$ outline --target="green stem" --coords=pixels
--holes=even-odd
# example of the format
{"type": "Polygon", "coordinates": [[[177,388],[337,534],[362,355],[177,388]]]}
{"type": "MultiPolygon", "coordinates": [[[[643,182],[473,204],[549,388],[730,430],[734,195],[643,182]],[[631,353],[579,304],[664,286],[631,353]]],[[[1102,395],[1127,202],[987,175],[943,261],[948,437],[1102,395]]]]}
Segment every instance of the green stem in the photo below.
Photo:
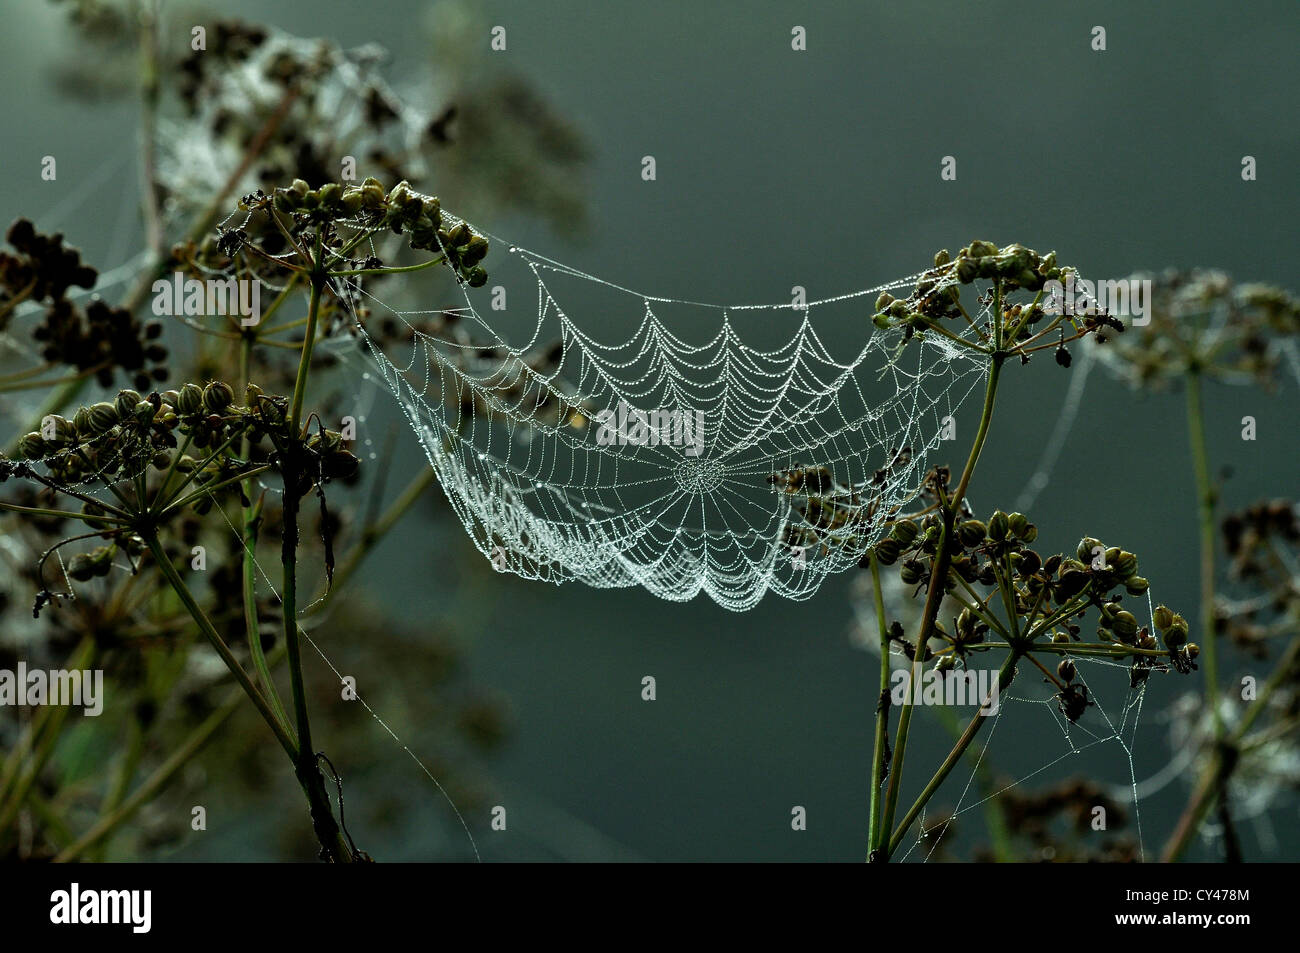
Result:
{"type": "Polygon", "coordinates": [[[1196,785],[1187,805],[1162,853],[1161,862],[1175,862],[1179,860],[1200,828],[1212,805],[1216,794],[1226,784],[1228,764],[1224,760],[1224,748],[1238,748],[1257,719],[1265,710],[1274,693],[1293,676],[1292,669],[1300,658],[1300,635],[1294,637],[1255,700],[1250,703],[1226,744],[1217,746],[1196,785]]]}
{"type": "Polygon", "coordinates": [[[293,732],[274,681],[262,644],[256,594],[256,556],[257,532],[261,517],[262,505],[260,499],[257,504],[244,510],[245,517],[243,543],[243,577],[242,581],[244,618],[251,658],[265,694],[277,718],[287,733],[293,732]]]}
{"type": "Polygon", "coordinates": [[[149,530],[141,533],[159,569],[199,627],[272,730],[279,742],[291,759],[296,760],[298,756],[298,747],[277,719],[266,700],[216,630],[167,556],[158,539],[156,532],[149,530]]]}
{"type": "MultiPolygon", "coordinates": [[[[954,530],[955,520],[988,435],[993,415],[998,384],[1005,355],[997,351],[992,355],[980,421],[975,439],[954,495],[942,508],[943,523],[912,665],[909,689],[901,710],[886,796],[882,830],[891,830],[900,790],[902,771],[914,705],[913,699],[921,679],[926,649],[946,588],[946,582],[951,560],[949,541],[954,530]]],[[[1000,321],[995,308],[994,324],[995,340],[1000,342],[1000,321]]],[[[887,860],[892,848],[884,845],[882,860],[887,860]]]]}
{"type": "MultiPolygon", "coordinates": [[[[994,715],[987,715],[978,710],[948,755],[903,818],[889,840],[888,851],[891,856],[899,847],[908,829],[951,772],[975,738],[985,721],[994,715]]],[[[1008,687],[1015,675],[1018,652],[1012,651],[1008,655],[999,673],[998,689],[1000,693],[1008,687]]]]}
{"type": "MultiPolygon", "coordinates": [[[[324,274],[314,270],[312,277],[308,319],[290,412],[289,441],[281,450],[281,469],[283,481],[282,576],[282,611],[293,702],[299,742],[296,762],[296,772],[309,800],[313,825],[326,859],[338,862],[351,862],[352,853],[332,815],[332,810],[312,742],[308,709],[302,669],[297,610],[296,550],[299,540],[298,516],[300,499],[298,489],[301,475],[301,459],[299,441],[302,407],[311,360],[311,352],[316,332],[324,274]]],[[[318,260],[321,252],[318,238],[316,253],[318,260]]]]}
{"type": "Polygon", "coordinates": [[[881,795],[884,778],[889,724],[888,714],[890,702],[890,641],[885,614],[880,578],[879,562],[873,554],[870,561],[875,609],[878,623],[880,652],[880,691],[876,708],[870,800],[869,846],[874,851],[879,845],[881,834],[881,795]]]}
{"type": "Polygon", "coordinates": [[[1188,428],[1197,490],[1200,567],[1202,654],[1206,703],[1212,714],[1215,740],[1222,738],[1223,726],[1218,693],[1217,642],[1214,625],[1215,605],[1215,515],[1216,494],[1210,475],[1201,394],[1201,378],[1195,370],[1189,372],[1186,384],[1188,428]]]}

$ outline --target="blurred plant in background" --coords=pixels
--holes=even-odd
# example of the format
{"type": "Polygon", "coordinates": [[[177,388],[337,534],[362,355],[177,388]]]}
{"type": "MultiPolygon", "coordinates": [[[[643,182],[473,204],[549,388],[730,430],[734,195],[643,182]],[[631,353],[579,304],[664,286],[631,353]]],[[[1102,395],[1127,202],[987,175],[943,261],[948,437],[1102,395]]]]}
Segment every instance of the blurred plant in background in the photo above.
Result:
{"type": "MultiPolygon", "coordinates": [[[[67,0],[68,22],[79,48],[52,69],[60,90],[91,102],[138,94],[144,134],[140,158],[146,245],[131,284],[115,304],[76,291],[96,287],[98,272],[37,221],[16,220],[0,260],[0,330],[11,345],[0,369],[0,409],[19,430],[6,444],[0,493],[0,667],[101,668],[110,701],[99,718],[67,718],[68,709],[44,706],[0,722],[0,855],[21,858],[95,859],[148,857],[177,846],[199,792],[218,787],[233,804],[270,785],[280,805],[301,804],[267,731],[248,719],[257,707],[292,758],[316,822],[294,806],[277,816],[261,849],[301,858],[319,850],[334,861],[366,858],[350,837],[369,828],[404,826],[402,799],[348,786],[347,829],[329,830],[344,801],[333,771],[367,760],[378,725],[323,707],[325,731],[298,754],[299,699],[339,698],[341,687],[328,667],[303,667],[286,632],[331,645],[332,661],[376,673],[357,689],[375,709],[401,709],[404,725],[418,725],[424,764],[460,809],[480,807],[491,787],[479,763],[509,732],[506,705],[458,676],[456,635],[435,621],[408,639],[387,605],[349,587],[371,551],[400,522],[417,519],[434,481],[428,468],[395,495],[384,481],[386,468],[353,456],[338,423],[360,411],[341,360],[358,347],[349,329],[367,310],[323,276],[335,225],[301,208],[271,212],[276,186],[286,202],[327,194],[343,215],[367,175],[435,184],[481,214],[529,213],[570,232],[583,226],[578,181],[588,151],[580,135],[519,79],[481,81],[463,32],[474,27],[468,4],[444,4],[433,71],[398,93],[384,79],[382,48],[351,50],[249,24],[162,13],[156,3],[67,0]],[[261,278],[278,293],[254,327],[181,315],[154,321],[148,312],[154,281],[177,271],[194,278],[261,278]],[[243,229],[219,227],[244,195],[243,229]],[[211,762],[238,768],[218,774],[201,770],[205,747],[211,762]],[[402,682],[415,670],[422,678],[414,700],[402,682]],[[279,701],[285,664],[294,705],[279,701]],[[192,48],[194,24],[204,25],[204,50],[192,48]],[[384,634],[382,660],[366,642],[384,634]],[[306,493],[319,503],[298,512],[306,493]]],[[[388,256],[390,268],[363,255],[354,264],[373,282],[446,239],[471,284],[485,251],[447,233],[388,256]]],[[[442,856],[469,856],[449,838],[442,856]]]]}

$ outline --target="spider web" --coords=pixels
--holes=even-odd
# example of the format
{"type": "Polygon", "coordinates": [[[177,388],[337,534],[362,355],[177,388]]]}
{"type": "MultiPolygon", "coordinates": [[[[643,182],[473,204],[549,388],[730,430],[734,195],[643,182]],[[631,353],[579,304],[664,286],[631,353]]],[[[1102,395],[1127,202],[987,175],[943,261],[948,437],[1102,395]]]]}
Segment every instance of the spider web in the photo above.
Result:
{"type": "Polygon", "coordinates": [[[364,336],[383,380],[398,400],[471,541],[499,570],[557,583],[575,580],[599,588],[640,586],[666,600],[687,601],[703,592],[729,610],[749,610],[768,592],[793,599],[809,599],[827,576],[849,568],[880,538],[883,524],[917,494],[947,421],[982,381],[985,369],[974,353],[930,334],[903,346],[903,331],[875,329],[870,319],[878,292],[914,286],[916,275],[834,298],[781,304],[721,306],[637,293],[494,237],[489,287],[463,290],[463,307],[399,312],[352,282],[365,306],[404,323],[410,338],[404,353],[364,336]],[[521,323],[515,313],[490,311],[492,296],[522,291],[535,296],[535,313],[521,323]],[[805,468],[824,468],[812,493],[773,476],[805,468]]]}

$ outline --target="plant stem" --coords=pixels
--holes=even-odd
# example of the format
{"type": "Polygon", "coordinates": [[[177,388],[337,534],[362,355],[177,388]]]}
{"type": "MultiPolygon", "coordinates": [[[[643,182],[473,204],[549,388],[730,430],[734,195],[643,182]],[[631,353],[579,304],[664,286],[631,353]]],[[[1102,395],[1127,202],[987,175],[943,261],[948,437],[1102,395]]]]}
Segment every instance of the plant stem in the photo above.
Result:
{"type": "MultiPolygon", "coordinates": [[[[974,716],[944,761],[903,818],[889,840],[888,851],[891,856],[899,847],[908,829],[956,765],[987,719],[994,716],[985,714],[981,709],[974,716]]],[[[1019,653],[1013,650],[1008,655],[999,673],[998,688],[999,693],[1009,686],[1014,677],[1019,653]]]]}
{"type": "Polygon", "coordinates": [[[1215,516],[1216,492],[1211,482],[1201,396],[1201,379],[1198,372],[1191,370],[1186,385],[1188,427],[1197,491],[1200,561],[1202,652],[1206,704],[1211,709],[1215,740],[1221,738],[1223,731],[1222,714],[1219,707],[1216,636],[1214,626],[1215,604],[1215,516]]]}
{"type": "Polygon", "coordinates": [[[302,409],[314,342],[316,336],[321,295],[324,280],[323,276],[313,275],[312,280],[308,316],[291,405],[290,416],[290,433],[296,437],[299,430],[302,409]]]}
{"type": "Polygon", "coordinates": [[[876,707],[870,799],[869,849],[874,851],[879,845],[881,834],[881,793],[886,767],[890,697],[890,642],[881,588],[879,563],[873,552],[870,562],[875,609],[879,628],[880,662],[880,691],[876,707]]]}
{"type": "Polygon", "coordinates": [[[282,726],[288,734],[292,730],[273,678],[262,644],[256,594],[256,552],[257,532],[261,517],[262,505],[260,499],[257,504],[244,510],[243,561],[242,590],[245,625],[253,664],[268,700],[282,726]]]}
{"type": "MultiPolygon", "coordinates": [[[[991,357],[990,366],[982,412],[975,439],[954,495],[942,508],[942,528],[913,659],[909,690],[902,705],[886,795],[882,831],[887,832],[892,826],[900,789],[902,770],[913,710],[913,698],[920,681],[928,641],[944,595],[951,559],[949,544],[954,528],[956,517],[987,437],[992,419],[1000,374],[1005,354],[996,351],[991,357]]],[[[888,860],[892,848],[882,843],[883,855],[877,859],[888,860]]],[[[1000,323],[995,313],[995,339],[1000,339],[1000,323]]]]}
{"type": "MultiPolygon", "coordinates": [[[[301,663],[301,651],[297,618],[296,551],[299,540],[298,516],[300,499],[299,486],[302,475],[299,440],[302,406],[311,360],[312,347],[316,333],[322,287],[326,277],[322,272],[313,271],[307,324],[291,406],[289,423],[290,439],[280,452],[284,492],[282,505],[283,517],[281,558],[283,572],[281,597],[285,639],[299,745],[295,762],[297,775],[308,796],[314,828],[326,859],[338,862],[351,862],[352,853],[332,815],[332,810],[311,737],[309,716],[301,663]]],[[[320,242],[318,238],[316,253],[320,257],[320,242]]]]}
{"type": "Polygon", "coordinates": [[[1181,858],[1206,817],[1217,793],[1223,788],[1227,780],[1224,750],[1238,750],[1256,720],[1265,710],[1273,695],[1291,675],[1291,670],[1300,658],[1300,634],[1293,637],[1288,647],[1254,701],[1250,703],[1229,739],[1217,746],[1196,785],[1185,809],[1161,856],[1162,862],[1175,862],[1181,858]]]}
{"type": "Polygon", "coordinates": [[[159,569],[208,640],[272,729],[277,739],[291,759],[297,759],[298,747],[276,718],[264,697],[254,684],[205,614],[167,556],[158,539],[156,532],[149,530],[141,533],[159,569]]]}
{"type": "Polygon", "coordinates": [[[348,556],[335,570],[331,587],[323,592],[303,611],[305,615],[321,611],[328,605],[334,593],[342,589],[366,557],[410,508],[436,481],[436,474],[432,467],[426,466],[411,482],[375,522],[364,530],[359,540],[348,556]]]}

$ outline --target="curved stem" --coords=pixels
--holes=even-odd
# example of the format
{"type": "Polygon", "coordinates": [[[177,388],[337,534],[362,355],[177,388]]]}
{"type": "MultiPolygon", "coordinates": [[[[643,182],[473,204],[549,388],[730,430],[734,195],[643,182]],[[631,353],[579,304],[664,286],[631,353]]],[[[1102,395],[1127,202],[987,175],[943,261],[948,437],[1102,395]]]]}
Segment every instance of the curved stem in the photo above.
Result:
{"type": "Polygon", "coordinates": [[[205,614],[167,556],[158,539],[156,532],[149,530],[140,532],[159,569],[217,653],[271,728],[277,739],[292,760],[298,757],[298,747],[279,723],[269,705],[205,614]]]}
{"type": "MultiPolygon", "coordinates": [[[[928,592],[913,659],[909,689],[901,710],[884,809],[883,831],[891,829],[898,800],[902,771],[913,710],[913,698],[920,682],[927,644],[946,590],[946,582],[951,562],[948,543],[954,530],[955,519],[986,440],[992,420],[999,378],[1005,354],[993,353],[991,360],[981,417],[975,440],[955,492],[942,509],[943,524],[929,584],[928,592]]],[[[994,325],[995,337],[1000,340],[1000,321],[995,311],[994,325]]],[[[887,860],[892,848],[884,844],[882,860],[887,860]]]]}
{"type": "MultiPolygon", "coordinates": [[[[987,719],[994,716],[979,710],[974,716],[944,761],[905,815],[889,840],[888,851],[891,855],[898,849],[908,829],[951,772],[972,742],[987,719]]],[[[999,672],[998,689],[999,693],[1009,686],[1015,675],[1016,665],[1019,655],[1016,651],[1011,651],[999,672]]],[[[992,699],[985,699],[985,705],[992,699]]]]}

